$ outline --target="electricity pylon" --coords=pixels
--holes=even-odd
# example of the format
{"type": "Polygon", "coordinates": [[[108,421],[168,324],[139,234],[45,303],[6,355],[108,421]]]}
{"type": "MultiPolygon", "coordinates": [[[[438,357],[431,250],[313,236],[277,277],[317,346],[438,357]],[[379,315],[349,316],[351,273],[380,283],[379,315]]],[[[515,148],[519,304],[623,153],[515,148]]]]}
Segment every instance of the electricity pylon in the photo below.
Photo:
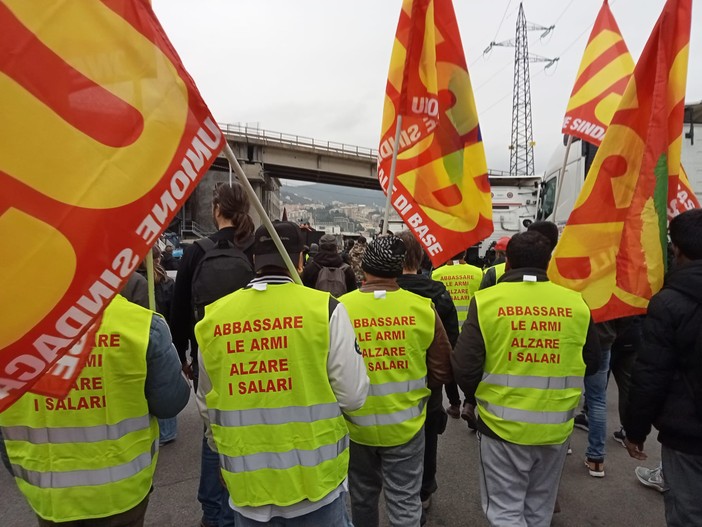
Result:
{"type": "Polygon", "coordinates": [[[494,46],[515,47],[513,98],[511,143],[509,147],[511,151],[510,158],[510,176],[527,175],[534,175],[533,140],[529,63],[541,62],[546,63],[545,69],[553,66],[560,58],[553,59],[529,54],[528,47],[528,31],[542,31],[542,38],[552,31],[555,26],[546,27],[526,22],[525,15],[521,2],[516,25],[516,39],[499,42],[491,42],[484,53],[489,52],[494,46]]]}

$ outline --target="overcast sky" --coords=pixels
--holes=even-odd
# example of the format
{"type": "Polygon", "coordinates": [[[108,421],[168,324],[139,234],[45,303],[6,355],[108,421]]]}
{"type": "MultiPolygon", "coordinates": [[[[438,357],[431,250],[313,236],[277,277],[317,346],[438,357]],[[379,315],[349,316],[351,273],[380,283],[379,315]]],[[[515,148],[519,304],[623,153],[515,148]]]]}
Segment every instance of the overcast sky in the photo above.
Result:
{"type": "MultiPolygon", "coordinates": [[[[250,123],[268,130],[374,148],[378,147],[383,98],[392,46],[402,1],[396,0],[188,0],[153,0],[154,10],[218,122],[227,123],[250,123]]],[[[524,0],[527,21],[544,26],[556,25],[555,31],[542,41],[539,32],[530,33],[529,52],[546,57],[561,57],[556,67],[545,71],[542,64],[531,64],[531,88],[536,172],[544,171],[559,140],[562,119],[589,33],[601,4],[600,0],[524,0]]],[[[509,170],[514,48],[494,48],[487,57],[482,53],[491,41],[513,39],[519,2],[508,0],[453,0],[473,86],[490,169],[509,170]]],[[[634,60],[638,58],[664,4],[664,0],[610,0],[610,5],[634,60]]],[[[694,0],[686,101],[702,101],[702,0],[694,0]]]]}

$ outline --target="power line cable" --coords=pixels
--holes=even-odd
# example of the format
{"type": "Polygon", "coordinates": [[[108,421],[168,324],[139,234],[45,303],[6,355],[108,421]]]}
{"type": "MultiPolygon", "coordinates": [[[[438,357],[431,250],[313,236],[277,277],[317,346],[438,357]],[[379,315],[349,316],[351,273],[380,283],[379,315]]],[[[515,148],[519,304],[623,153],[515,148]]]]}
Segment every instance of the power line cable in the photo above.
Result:
{"type": "MultiPolygon", "coordinates": [[[[494,36],[492,40],[495,41],[500,30],[503,24],[505,19],[512,0],[509,0],[497,29],[494,36]]],[[[470,67],[474,66],[480,58],[484,57],[484,53],[483,53],[474,60],[469,66],[470,67]]]]}
{"type": "MultiPolygon", "coordinates": [[[[575,45],[584,35],[590,33],[595,22],[594,21],[586,27],[582,32],[578,34],[575,38],[559,55],[561,57],[571,50],[575,45]]],[[[491,110],[508,97],[512,95],[511,93],[507,93],[487,108],[481,111],[481,114],[484,114],[491,110]]],[[[571,1],[561,14],[557,19],[557,22],[568,9],[574,0],[571,1]]],[[[476,90],[489,82],[496,74],[495,74],[474,90],[476,90]]],[[[536,77],[546,71],[542,69],[538,73],[533,76],[536,77]]],[[[612,0],[609,5],[612,6],[617,0],[612,0]]],[[[498,70],[498,73],[502,70],[498,70]]]]}

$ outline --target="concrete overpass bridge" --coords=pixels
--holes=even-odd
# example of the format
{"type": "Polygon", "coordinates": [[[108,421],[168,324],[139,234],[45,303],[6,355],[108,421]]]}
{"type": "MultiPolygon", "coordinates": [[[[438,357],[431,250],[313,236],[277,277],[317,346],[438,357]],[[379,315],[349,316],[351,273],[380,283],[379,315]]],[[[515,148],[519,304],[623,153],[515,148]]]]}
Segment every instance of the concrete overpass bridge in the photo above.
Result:
{"type": "MultiPolygon", "coordinates": [[[[330,141],[324,141],[302,136],[271,131],[239,124],[218,124],[266,210],[271,218],[280,218],[282,213],[279,197],[280,179],[323,183],[348,187],[380,190],[377,174],[377,150],[330,141]]],[[[229,165],[224,156],[220,155],[203,178],[179,214],[175,224],[170,227],[186,236],[202,236],[213,230],[211,211],[212,190],[217,182],[229,180],[229,165]]],[[[506,176],[503,172],[491,171],[490,176],[506,176]]],[[[251,214],[256,222],[261,223],[253,209],[251,214]]]]}
{"type": "MultiPolygon", "coordinates": [[[[280,179],[314,182],[358,188],[380,189],[377,177],[377,150],[278,132],[237,124],[220,124],[218,124],[267,212],[271,218],[280,218],[282,213],[279,196],[280,179]]],[[[203,178],[180,212],[171,228],[186,237],[200,237],[213,231],[211,207],[212,191],[216,183],[229,180],[229,163],[221,154],[203,178]]],[[[256,222],[261,223],[253,209],[251,214],[256,222]]]]}
{"type": "MultiPolygon", "coordinates": [[[[339,185],[349,187],[374,189],[380,190],[377,175],[377,150],[330,141],[322,141],[317,139],[248,127],[243,125],[218,124],[242,166],[248,168],[247,176],[256,177],[262,174],[269,177],[339,185]]],[[[215,162],[216,167],[228,170],[228,165],[223,156],[215,162]]]]}

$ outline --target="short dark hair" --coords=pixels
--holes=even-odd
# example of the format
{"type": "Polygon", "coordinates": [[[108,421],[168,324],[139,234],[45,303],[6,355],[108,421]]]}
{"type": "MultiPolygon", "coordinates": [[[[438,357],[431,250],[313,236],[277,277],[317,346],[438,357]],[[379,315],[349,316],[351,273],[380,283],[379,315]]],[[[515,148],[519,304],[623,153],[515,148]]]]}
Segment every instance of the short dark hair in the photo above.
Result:
{"type": "Polygon", "coordinates": [[[672,244],[677,247],[684,256],[691,260],[697,260],[702,259],[702,209],[693,209],[682,213],[672,219],[669,225],[669,233],[672,244]]]}
{"type": "Polygon", "coordinates": [[[405,245],[406,250],[404,262],[404,268],[410,270],[418,270],[421,265],[423,253],[423,249],[412,233],[408,230],[404,230],[396,235],[396,236],[402,240],[405,245]]]}
{"type": "Polygon", "coordinates": [[[548,238],[536,231],[527,231],[515,235],[511,238],[507,246],[506,252],[506,256],[509,263],[510,269],[515,269],[528,267],[546,270],[550,259],[551,251],[551,247],[548,238]]]}
{"type": "Polygon", "coordinates": [[[540,220],[532,223],[527,227],[527,231],[534,231],[539,233],[543,235],[550,241],[551,245],[551,250],[553,250],[557,244],[559,236],[559,232],[558,228],[556,224],[552,222],[544,220],[540,220]]]}

